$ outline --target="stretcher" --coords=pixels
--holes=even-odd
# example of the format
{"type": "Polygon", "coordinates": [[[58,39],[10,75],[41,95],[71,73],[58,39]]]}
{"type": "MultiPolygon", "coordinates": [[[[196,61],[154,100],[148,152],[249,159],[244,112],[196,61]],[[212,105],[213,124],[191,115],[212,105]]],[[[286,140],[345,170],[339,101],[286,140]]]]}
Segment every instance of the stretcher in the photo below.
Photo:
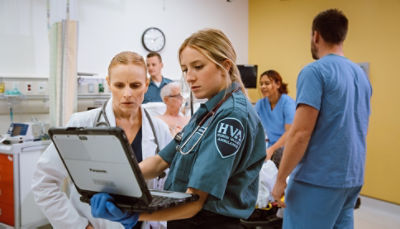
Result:
{"type": "Polygon", "coordinates": [[[261,228],[266,229],[278,229],[282,228],[283,219],[277,215],[280,215],[279,212],[282,209],[276,206],[271,206],[268,210],[264,208],[263,209],[257,208],[254,211],[251,216],[247,219],[241,219],[240,221],[243,226],[250,229],[253,228],[257,228],[257,229],[261,228]]]}
{"type": "MultiPolygon", "coordinates": [[[[244,227],[249,228],[258,228],[273,229],[282,227],[282,215],[283,208],[280,208],[274,203],[270,194],[275,183],[277,174],[277,163],[271,160],[267,160],[263,165],[260,172],[259,189],[256,206],[251,216],[247,219],[241,219],[241,223],[244,227]]],[[[284,199],[281,200],[284,201],[284,199]]]]}

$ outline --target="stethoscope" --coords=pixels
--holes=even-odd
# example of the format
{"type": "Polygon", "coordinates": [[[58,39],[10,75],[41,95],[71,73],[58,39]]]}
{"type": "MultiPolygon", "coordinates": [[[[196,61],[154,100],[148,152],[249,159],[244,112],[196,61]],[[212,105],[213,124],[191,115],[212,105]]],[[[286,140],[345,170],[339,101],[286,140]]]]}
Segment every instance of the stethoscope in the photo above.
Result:
{"type": "Polygon", "coordinates": [[[94,125],[94,127],[109,127],[111,126],[105,111],[108,101],[106,101],[102,106],[101,110],[97,114],[95,118],[94,125]],[[101,116],[103,116],[104,120],[105,121],[101,121],[101,116]]]}
{"type": "MultiPolygon", "coordinates": [[[[106,101],[102,106],[101,110],[98,112],[95,118],[94,123],[94,127],[111,127],[111,126],[106,113],[106,108],[108,101],[106,101]],[[103,116],[104,120],[104,121],[101,120],[101,116],[103,116]]],[[[155,136],[155,140],[157,147],[157,153],[159,150],[159,146],[157,136],[155,133],[155,130],[154,125],[149,113],[148,113],[146,109],[144,109],[144,112],[148,120],[154,136],[155,136]]]]}
{"type": "MultiPolygon", "coordinates": [[[[98,112],[95,118],[94,125],[96,127],[109,127],[111,126],[106,113],[106,108],[108,101],[106,101],[102,106],[101,110],[98,112]],[[104,120],[104,121],[101,120],[101,116],[103,116],[104,120]]],[[[153,133],[156,146],[156,150],[155,151],[157,155],[160,149],[157,135],[156,136],[154,125],[150,116],[148,112],[144,109],[144,112],[149,122],[151,129],[153,133]]],[[[164,172],[157,178],[160,179],[166,176],[166,173],[164,172]]]]}
{"type": "MultiPolygon", "coordinates": [[[[208,128],[214,119],[216,113],[218,109],[232,94],[240,89],[240,87],[239,87],[226,94],[224,97],[221,101],[204,116],[194,130],[185,141],[181,145],[179,144],[176,146],[176,150],[179,151],[182,155],[186,155],[190,153],[199,143],[203,137],[208,128]],[[200,135],[191,148],[185,152],[184,153],[183,149],[188,143],[191,139],[197,132],[200,135]],[[207,121],[208,121],[204,127],[202,125],[207,121]]],[[[181,130],[174,138],[178,143],[182,142],[182,136],[183,134],[181,130]]]]}

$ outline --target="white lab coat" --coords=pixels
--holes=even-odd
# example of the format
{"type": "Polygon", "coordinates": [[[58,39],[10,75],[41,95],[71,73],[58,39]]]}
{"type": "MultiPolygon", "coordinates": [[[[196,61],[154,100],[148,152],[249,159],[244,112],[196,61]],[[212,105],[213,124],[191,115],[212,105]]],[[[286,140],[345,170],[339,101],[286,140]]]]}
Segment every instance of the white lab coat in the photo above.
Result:
{"type": "MultiPolygon", "coordinates": [[[[89,222],[96,228],[124,228],[121,224],[102,219],[92,217],[91,210],[89,205],[80,201],[80,196],[73,184],[70,185],[70,197],[68,198],[65,192],[62,191],[62,186],[68,174],[53,144],[51,144],[41,156],[38,161],[36,170],[33,175],[32,188],[35,200],[51,223],[55,229],[85,228],[89,222]]],[[[143,159],[155,155],[156,147],[155,138],[148,119],[144,112],[143,108],[141,108],[142,116],[142,139],[143,159]]],[[[82,127],[92,127],[96,116],[101,108],[97,108],[92,110],[73,114],[67,126],[82,127]]],[[[165,123],[156,118],[152,118],[155,131],[158,138],[160,150],[170,142],[171,138],[168,127],[165,123]]],[[[112,102],[109,100],[105,110],[111,126],[116,126],[115,117],[112,108],[112,102]]],[[[163,188],[165,179],[155,179],[147,181],[148,188],[163,188]]],[[[150,224],[155,228],[166,228],[166,222],[144,222],[141,228],[150,228],[150,224]]]]}

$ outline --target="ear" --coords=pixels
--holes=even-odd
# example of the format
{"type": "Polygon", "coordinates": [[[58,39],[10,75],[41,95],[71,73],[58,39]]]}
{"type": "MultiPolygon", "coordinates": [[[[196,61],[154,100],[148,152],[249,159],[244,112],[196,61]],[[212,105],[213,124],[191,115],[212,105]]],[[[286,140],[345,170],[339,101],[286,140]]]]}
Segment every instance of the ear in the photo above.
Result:
{"type": "Polygon", "coordinates": [[[320,35],[318,31],[313,31],[312,38],[313,42],[316,44],[318,44],[320,41],[320,37],[321,39],[320,35]]]}
{"type": "Polygon", "coordinates": [[[108,76],[106,76],[106,79],[109,90],[111,87],[110,77],[108,76]]]}
{"type": "Polygon", "coordinates": [[[146,82],[145,83],[146,87],[148,87],[150,82],[150,78],[147,78],[146,76],[146,82]]]}
{"type": "Polygon", "coordinates": [[[167,96],[166,96],[163,98],[162,99],[165,104],[169,101],[169,97],[167,96]]]}
{"type": "Polygon", "coordinates": [[[146,79],[145,83],[146,89],[144,93],[146,93],[147,92],[150,81],[150,79],[146,77],[146,79]]]}
{"type": "Polygon", "coordinates": [[[230,61],[227,59],[223,61],[222,66],[223,66],[225,70],[229,72],[229,71],[232,67],[232,65],[231,61],[230,61]]]}
{"type": "Polygon", "coordinates": [[[277,86],[278,90],[281,86],[281,82],[278,82],[274,81],[277,86]]]}

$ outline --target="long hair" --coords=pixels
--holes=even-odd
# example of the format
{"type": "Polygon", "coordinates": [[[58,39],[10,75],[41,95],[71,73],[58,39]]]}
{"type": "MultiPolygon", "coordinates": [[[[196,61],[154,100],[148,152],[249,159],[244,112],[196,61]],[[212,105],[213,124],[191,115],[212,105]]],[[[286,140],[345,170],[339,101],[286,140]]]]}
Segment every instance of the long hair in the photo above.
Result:
{"type": "MultiPolygon", "coordinates": [[[[189,47],[194,48],[205,56],[211,61],[217,65],[219,69],[226,70],[223,66],[223,62],[227,60],[231,63],[231,68],[226,72],[229,76],[232,82],[237,82],[240,86],[242,91],[246,96],[246,91],[244,90],[244,86],[240,76],[240,73],[236,65],[236,53],[231,42],[223,32],[219,30],[215,29],[205,29],[194,33],[184,41],[180,47],[178,54],[180,60],[180,56],[185,47],[189,47]]],[[[229,86],[227,80],[227,87],[229,86]]]]}

